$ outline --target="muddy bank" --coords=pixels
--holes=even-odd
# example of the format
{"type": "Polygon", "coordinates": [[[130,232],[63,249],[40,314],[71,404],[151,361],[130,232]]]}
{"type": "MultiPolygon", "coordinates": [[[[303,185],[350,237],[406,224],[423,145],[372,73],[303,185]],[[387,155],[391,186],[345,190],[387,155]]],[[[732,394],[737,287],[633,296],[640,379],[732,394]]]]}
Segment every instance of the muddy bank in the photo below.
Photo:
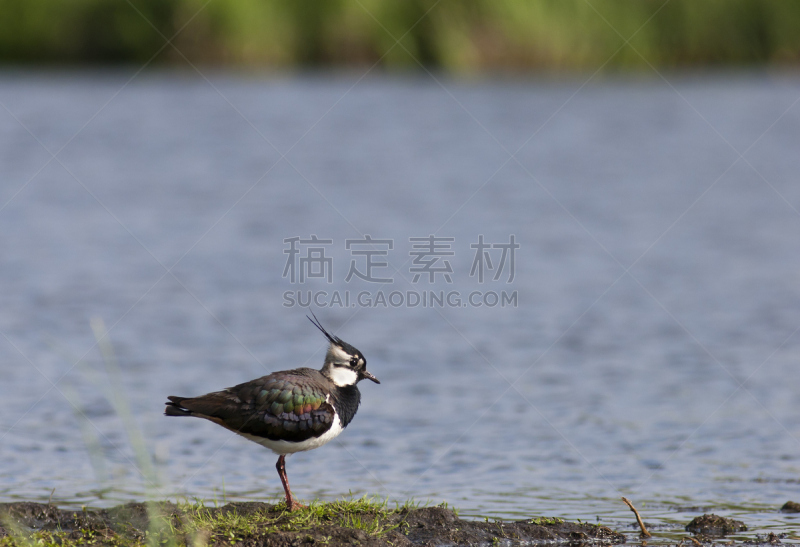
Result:
{"type": "Polygon", "coordinates": [[[244,547],[320,545],[400,546],[407,545],[546,544],[593,545],[611,545],[625,542],[625,536],[606,527],[544,518],[523,521],[479,522],[460,519],[452,510],[442,507],[402,507],[390,509],[383,505],[362,500],[354,502],[335,502],[328,504],[314,504],[307,509],[291,513],[282,510],[283,506],[260,503],[232,503],[218,508],[167,503],[149,504],[133,503],[109,509],[77,511],[61,510],[51,505],[24,502],[0,505],[0,546],[25,547],[32,544],[55,545],[108,545],[127,547],[157,543],[191,547],[240,545],[244,547]]]}
{"type": "Polygon", "coordinates": [[[700,535],[712,537],[723,537],[727,535],[747,530],[747,526],[741,521],[723,517],[713,514],[705,514],[695,518],[684,528],[688,531],[696,535],[700,535]]]}

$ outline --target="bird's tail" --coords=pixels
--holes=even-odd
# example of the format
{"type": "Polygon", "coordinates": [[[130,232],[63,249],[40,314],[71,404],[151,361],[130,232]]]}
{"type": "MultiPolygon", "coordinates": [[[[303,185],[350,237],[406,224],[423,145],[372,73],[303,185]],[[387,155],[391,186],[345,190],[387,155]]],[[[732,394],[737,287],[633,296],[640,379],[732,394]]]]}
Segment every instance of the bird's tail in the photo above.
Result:
{"type": "Polygon", "coordinates": [[[167,416],[192,416],[192,412],[181,405],[182,401],[188,398],[173,396],[168,396],[169,402],[166,403],[165,412],[163,413],[167,416]]]}

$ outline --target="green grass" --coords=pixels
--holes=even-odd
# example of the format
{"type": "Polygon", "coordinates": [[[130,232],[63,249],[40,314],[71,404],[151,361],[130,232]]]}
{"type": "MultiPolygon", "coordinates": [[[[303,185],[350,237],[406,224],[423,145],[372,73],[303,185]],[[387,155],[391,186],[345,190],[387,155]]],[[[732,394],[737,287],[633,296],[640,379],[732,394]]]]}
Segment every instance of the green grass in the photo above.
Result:
{"type": "Polygon", "coordinates": [[[273,506],[261,506],[255,510],[247,504],[231,505],[220,508],[209,507],[202,502],[170,504],[151,503],[149,508],[150,524],[144,533],[123,522],[112,524],[110,528],[84,527],[73,530],[35,531],[24,530],[7,519],[1,521],[10,535],[0,538],[0,547],[76,547],[90,545],[108,545],[114,547],[202,547],[215,544],[234,544],[247,540],[257,540],[271,534],[282,532],[297,533],[302,540],[302,533],[330,526],[362,531],[369,536],[378,537],[403,526],[402,516],[410,510],[419,507],[418,503],[410,502],[390,508],[387,501],[366,497],[328,502],[315,501],[303,510],[288,512],[284,503],[273,506]]]}
{"type": "Polygon", "coordinates": [[[187,518],[183,522],[183,532],[209,534],[220,539],[261,536],[273,532],[299,532],[326,525],[335,525],[345,528],[362,530],[371,536],[379,536],[397,527],[397,525],[387,525],[386,520],[393,514],[403,509],[389,509],[385,500],[381,501],[374,498],[363,497],[355,500],[343,500],[326,503],[316,501],[300,511],[288,512],[283,502],[275,506],[276,510],[268,512],[260,511],[245,515],[236,510],[225,512],[210,509],[203,504],[181,504],[178,509],[187,518]]]}
{"type": "Polygon", "coordinates": [[[287,0],[0,0],[0,63],[143,63],[154,57],[154,62],[188,68],[184,56],[196,64],[284,67],[330,65],[371,65],[378,61],[383,67],[419,69],[417,63],[457,71],[508,68],[513,69],[592,70],[604,65],[605,70],[657,67],[772,63],[797,64],[800,59],[800,3],[787,0],[407,0],[399,2],[380,0],[329,0],[317,3],[287,0]],[[172,37],[175,47],[160,48],[172,37]]]}

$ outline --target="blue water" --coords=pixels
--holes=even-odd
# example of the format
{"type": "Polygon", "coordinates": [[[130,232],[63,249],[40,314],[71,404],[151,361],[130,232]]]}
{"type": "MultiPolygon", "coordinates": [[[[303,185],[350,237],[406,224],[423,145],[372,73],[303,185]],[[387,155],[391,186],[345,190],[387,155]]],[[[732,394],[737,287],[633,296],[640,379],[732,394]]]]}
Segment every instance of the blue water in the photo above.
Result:
{"type": "Polygon", "coordinates": [[[130,70],[107,73],[4,71],[0,80],[0,501],[52,499],[63,506],[105,506],[148,496],[217,499],[276,499],[282,494],[271,453],[208,422],[164,418],[165,396],[203,394],[278,370],[321,365],[325,341],[294,302],[311,292],[320,321],[363,352],[381,385],[363,385],[360,413],[339,439],[319,450],[290,457],[287,466],[294,493],[304,500],[368,493],[399,500],[446,501],[468,516],[562,516],[626,527],[634,520],[618,497],[630,497],[663,540],[679,538],[681,526],[704,511],[738,517],[755,529],[746,537],[772,530],[800,536],[800,519],[776,511],[787,500],[799,501],[800,459],[800,184],[800,78],[785,74],[734,74],[535,80],[367,76],[358,73],[260,76],[228,73],[168,73],[130,70]],[[284,277],[291,237],[324,239],[332,283],[323,278],[284,277]],[[491,247],[483,284],[470,273],[480,235],[491,245],[515,240],[514,267],[491,247]],[[434,263],[415,262],[413,237],[451,237],[434,263]],[[352,260],[363,274],[366,258],[353,249],[383,250],[371,275],[391,282],[345,281],[352,260]],[[91,325],[102,319],[117,361],[103,358],[91,325]],[[366,234],[392,243],[370,247],[346,246],[366,234]]]}

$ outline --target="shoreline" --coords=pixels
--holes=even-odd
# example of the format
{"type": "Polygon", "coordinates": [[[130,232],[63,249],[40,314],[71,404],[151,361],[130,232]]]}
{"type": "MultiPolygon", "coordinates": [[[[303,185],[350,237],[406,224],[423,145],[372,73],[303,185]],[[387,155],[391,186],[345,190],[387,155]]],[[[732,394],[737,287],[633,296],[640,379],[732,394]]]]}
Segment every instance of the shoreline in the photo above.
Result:
{"type": "Polygon", "coordinates": [[[404,546],[418,545],[533,544],[612,545],[625,543],[626,536],[605,526],[568,522],[561,519],[544,517],[519,521],[475,521],[460,519],[455,511],[444,506],[420,507],[408,504],[390,510],[386,504],[363,498],[359,500],[324,503],[315,502],[300,511],[286,512],[284,503],[275,505],[261,502],[237,502],[218,507],[206,507],[201,504],[174,504],[169,502],[131,503],[107,509],[63,510],[53,505],[28,502],[0,504],[0,547],[11,547],[99,545],[130,547],[161,545],[195,547],[240,545],[249,547],[319,545],[404,546]]]}
{"type": "MultiPolygon", "coordinates": [[[[107,508],[62,509],[51,503],[23,502],[0,503],[0,547],[81,547],[89,545],[117,547],[269,547],[327,545],[386,546],[439,545],[565,545],[576,546],[645,545],[697,547],[704,545],[797,545],[797,536],[774,529],[752,530],[749,536],[740,535],[748,529],[744,522],[709,514],[694,518],[679,534],[677,530],[664,531],[661,525],[655,525],[655,537],[641,536],[637,527],[645,531],[645,521],[628,525],[618,522],[611,527],[582,521],[572,522],[553,517],[536,517],[519,520],[459,518],[458,511],[445,505],[423,506],[410,502],[391,508],[387,501],[366,497],[329,502],[316,501],[300,510],[288,512],[284,503],[233,502],[220,506],[207,506],[202,502],[132,502],[107,508]]],[[[789,501],[780,512],[800,512],[800,505],[789,501]]]]}

